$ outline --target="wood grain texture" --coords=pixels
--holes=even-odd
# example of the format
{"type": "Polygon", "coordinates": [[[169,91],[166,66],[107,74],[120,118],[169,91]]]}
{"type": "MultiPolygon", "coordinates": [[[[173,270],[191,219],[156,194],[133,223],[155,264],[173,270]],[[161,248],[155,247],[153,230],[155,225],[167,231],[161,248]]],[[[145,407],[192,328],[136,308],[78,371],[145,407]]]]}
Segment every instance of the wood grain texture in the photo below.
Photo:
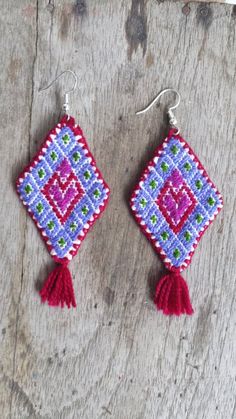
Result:
{"type": "MultiPolygon", "coordinates": [[[[189,0],[191,1],[185,0],[186,3],[191,3],[195,2],[197,3],[201,2],[206,3],[224,3],[229,4],[233,5],[231,4],[236,4],[236,0],[189,0]]],[[[181,1],[179,0],[174,0],[177,1],[181,1]]]]}
{"type": "Polygon", "coordinates": [[[1,0],[0,30],[1,130],[1,260],[0,401],[2,419],[173,419],[232,419],[236,418],[235,393],[235,198],[236,18],[234,7],[218,4],[210,5],[140,0],[102,1],[91,0],[65,1],[1,0]],[[37,290],[53,264],[39,235],[14,191],[14,182],[19,172],[39,148],[45,134],[58,120],[63,89],[71,82],[69,75],[43,94],[37,90],[68,67],[77,72],[79,79],[79,88],[72,98],[71,111],[83,128],[92,151],[112,191],[108,209],[89,234],[71,265],[78,307],[71,311],[50,308],[40,303],[37,290]],[[137,117],[134,112],[143,107],[165,86],[180,90],[183,99],[177,113],[183,135],[190,143],[224,197],[224,209],[202,239],[190,267],[185,273],[195,311],[193,317],[169,318],[157,313],[150,298],[154,286],[163,271],[162,264],[132,218],[127,203],[128,197],[142,170],[168,131],[163,113],[167,99],[147,114],[137,117]]]}

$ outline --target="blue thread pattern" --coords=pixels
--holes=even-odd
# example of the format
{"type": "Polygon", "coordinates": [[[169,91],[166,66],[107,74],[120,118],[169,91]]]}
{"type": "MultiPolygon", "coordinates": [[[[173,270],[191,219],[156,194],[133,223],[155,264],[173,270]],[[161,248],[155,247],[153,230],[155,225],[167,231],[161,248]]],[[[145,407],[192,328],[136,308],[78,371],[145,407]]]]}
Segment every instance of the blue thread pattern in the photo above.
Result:
{"type": "Polygon", "coordinates": [[[38,228],[43,229],[43,234],[47,236],[51,247],[51,253],[59,258],[70,257],[69,253],[74,247],[74,243],[78,244],[78,236],[84,236],[84,228],[87,231],[92,223],[97,217],[108,198],[109,190],[95,167],[91,157],[88,156],[88,150],[84,143],[81,144],[76,138],[74,133],[69,126],[64,126],[46,148],[43,149],[43,154],[40,159],[27,171],[23,177],[18,179],[17,189],[21,199],[37,223],[38,228]]]}
{"type": "Polygon", "coordinates": [[[219,193],[204,174],[198,163],[186,145],[176,137],[171,137],[166,142],[161,153],[153,161],[153,165],[149,165],[147,174],[139,184],[131,200],[131,206],[144,230],[149,234],[154,241],[157,247],[162,249],[165,254],[165,260],[172,266],[177,268],[185,266],[191,252],[192,253],[201,234],[206,227],[219,211],[222,206],[222,199],[219,193]],[[174,176],[177,176],[177,184],[173,183],[174,176]]]}

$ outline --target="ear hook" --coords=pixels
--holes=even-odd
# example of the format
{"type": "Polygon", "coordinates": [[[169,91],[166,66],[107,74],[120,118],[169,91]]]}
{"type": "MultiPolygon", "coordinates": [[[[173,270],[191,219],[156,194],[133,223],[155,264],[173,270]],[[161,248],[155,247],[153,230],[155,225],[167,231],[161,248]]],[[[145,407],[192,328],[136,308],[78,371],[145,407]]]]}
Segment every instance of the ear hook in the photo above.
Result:
{"type": "Polygon", "coordinates": [[[66,70],[61,73],[47,86],[39,89],[39,92],[46,90],[52,86],[63,74],[68,73],[72,74],[74,78],[74,84],[72,88],[64,93],[64,98],[63,111],[68,112],[69,110],[69,94],[75,91],[77,84],[78,79],[76,74],[71,70],[66,70]]]}
{"type": "Polygon", "coordinates": [[[169,124],[177,130],[175,134],[177,135],[179,134],[179,130],[177,127],[177,120],[174,115],[173,110],[177,108],[179,106],[181,99],[181,97],[178,91],[174,89],[170,88],[169,88],[162,90],[153,100],[147,107],[135,113],[137,114],[135,115],[139,115],[144,113],[148,111],[163,95],[169,92],[173,92],[177,96],[177,100],[175,104],[171,106],[168,106],[167,110],[167,114],[169,119],[169,124]]]}

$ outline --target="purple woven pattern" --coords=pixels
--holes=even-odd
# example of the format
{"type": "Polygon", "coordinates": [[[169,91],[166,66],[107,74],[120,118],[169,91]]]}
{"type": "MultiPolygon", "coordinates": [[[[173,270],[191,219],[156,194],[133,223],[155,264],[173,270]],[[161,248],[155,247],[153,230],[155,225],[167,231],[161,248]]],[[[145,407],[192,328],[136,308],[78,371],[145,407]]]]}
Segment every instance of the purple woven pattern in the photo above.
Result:
{"type": "Polygon", "coordinates": [[[37,157],[18,180],[17,189],[21,199],[36,223],[42,234],[46,238],[51,254],[59,259],[64,258],[71,259],[87,231],[101,212],[109,195],[109,190],[96,166],[82,133],[81,129],[75,125],[72,117],[68,121],[65,117],[50,134],[37,157]]]}
{"type": "Polygon", "coordinates": [[[207,227],[222,207],[222,198],[209,178],[201,164],[188,145],[181,137],[171,134],[158,149],[156,155],[149,164],[131,198],[131,206],[137,220],[160,254],[168,268],[184,269],[190,262],[192,255],[201,236],[207,227]]]}

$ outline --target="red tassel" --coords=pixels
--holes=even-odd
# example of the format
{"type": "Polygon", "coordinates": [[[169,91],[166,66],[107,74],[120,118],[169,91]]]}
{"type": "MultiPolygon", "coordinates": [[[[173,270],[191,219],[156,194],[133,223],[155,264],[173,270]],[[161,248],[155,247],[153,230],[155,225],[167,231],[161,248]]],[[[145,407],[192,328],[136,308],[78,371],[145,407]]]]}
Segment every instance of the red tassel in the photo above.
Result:
{"type": "Polygon", "coordinates": [[[177,315],[186,314],[190,315],[193,314],[193,309],[190,300],[189,294],[188,287],[184,279],[179,272],[168,272],[170,273],[161,278],[157,286],[156,290],[155,299],[154,301],[156,305],[158,310],[162,310],[165,315],[177,315]]]}
{"type": "Polygon", "coordinates": [[[60,264],[56,266],[54,270],[50,273],[43,287],[40,292],[42,303],[47,301],[50,306],[59,306],[64,307],[65,303],[69,309],[71,306],[76,307],[76,304],[73,287],[71,274],[66,263],[60,264]]]}

